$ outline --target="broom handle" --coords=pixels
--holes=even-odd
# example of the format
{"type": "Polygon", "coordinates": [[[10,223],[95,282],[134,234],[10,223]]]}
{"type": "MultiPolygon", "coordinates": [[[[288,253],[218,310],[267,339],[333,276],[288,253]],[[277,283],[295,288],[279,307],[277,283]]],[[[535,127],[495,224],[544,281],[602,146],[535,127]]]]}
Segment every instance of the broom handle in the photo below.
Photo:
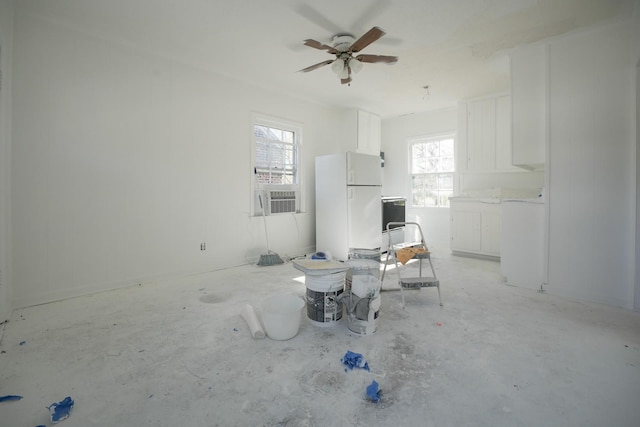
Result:
{"type": "Polygon", "coordinates": [[[262,204],[261,195],[259,191],[259,199],[262,210],[263,215],[263,219],[265,228],[265,235],[268,252],[269,253],[271,252],[270,247],[268,233],[267,229],[266,214],[265,210],[262,204]]]}
{"type": "Polygon", "coordinates": [[[259,187],[258,179],[257,174],[257,170],[254,166],[254,175],[256,183],[256,187],[258,191],[259,202],[261,207],[264,224],[265,230],[265,235],[268,253],[270,252],[270,248],[268,235],[266,218],[266,214],[262,201],[261,195],[262,193],[259,187]]]}

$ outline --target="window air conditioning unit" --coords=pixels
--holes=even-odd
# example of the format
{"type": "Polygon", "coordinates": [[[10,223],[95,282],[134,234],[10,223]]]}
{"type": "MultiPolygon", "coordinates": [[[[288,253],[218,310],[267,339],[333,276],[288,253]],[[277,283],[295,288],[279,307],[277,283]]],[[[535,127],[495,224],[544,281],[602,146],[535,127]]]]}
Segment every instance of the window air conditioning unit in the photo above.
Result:
{"type": "Polygon", "coordinates": [[[297,192],[294,190],[288,190],[284,191],[280,190],[268,190],[268,200],[269,214],[292,213],[297,212],[297,192]]]}

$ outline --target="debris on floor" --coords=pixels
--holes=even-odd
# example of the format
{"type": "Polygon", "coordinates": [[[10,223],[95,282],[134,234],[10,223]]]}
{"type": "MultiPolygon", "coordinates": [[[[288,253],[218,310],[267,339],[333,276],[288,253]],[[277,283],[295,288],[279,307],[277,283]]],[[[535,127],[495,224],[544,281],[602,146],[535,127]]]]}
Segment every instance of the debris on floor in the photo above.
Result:
{"type": "Polygon", "coordinates": [[[56,423],[64,420],[68,418],[72,409],[74,405],[74,400],[68,395],[65,399],[60,402],[51,404],[46,408],[50,411],[51,417],[51,422],[56,423]]]}
{"type": "Polygon", "coordinates": [[[0,402],[17,401],[22,399],[24,397],[17,395],[6,395],[4,396],[0,396],[0,402]]]}
{"type": "Polygon", "coordinates": [[[368,398],[374,402],[380,402],[380,398],[381,390],[379,389],[379,385],[374,379],[371,384],[366,388],[366,393],[368,398]]]}
{"type": "MultiPolygon", "coordinates": [[[[352,351],[347,351],[345,355],[341,360],[348,368],[348,369],[352,370],[355,368],[361,368],[370,371],[369,365],[364,359],[363,355],[358,353],[350,352],[352,351]]],[[[347,369],[344,370],[347,371],[347,369]]]]}
{"type": "Polygon", "coordinates": [[[241,315],[247,324],[250,330],[251,336],[255,339],[260,339],[265,338],[265,333],[258,319],[257,315],[253,306],[246,304],[241,310],[241,315]]]}

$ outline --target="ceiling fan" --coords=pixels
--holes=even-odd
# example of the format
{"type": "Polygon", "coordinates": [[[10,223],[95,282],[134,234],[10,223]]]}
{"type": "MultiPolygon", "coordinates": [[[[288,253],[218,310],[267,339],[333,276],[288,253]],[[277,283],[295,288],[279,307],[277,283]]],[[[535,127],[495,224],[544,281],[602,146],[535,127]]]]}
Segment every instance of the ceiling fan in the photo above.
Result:
{"type": "Polygon", "coordinates": [[[397,62],[398,58],[394,56],[390,56],[363,54],[354,55],[383,36],[386,33],[378,27],[373,27],[366,33],[357,40],[352,34],[346,33],[339,33],[333,36],[332,41],[333,47],[311,39],[304,40],[304,45],[317,49],[326,51],[330,54],[335,55],[335,59],[323,61],[300,70],[302,72],[309,72],[326,65],[332,64],[332,70],[337,74],[340,79],[342,84],[348,84],[352,81],[351,72],[358,73],[362,67],[362,63],[382,63],[393,64],[397,62]]]}

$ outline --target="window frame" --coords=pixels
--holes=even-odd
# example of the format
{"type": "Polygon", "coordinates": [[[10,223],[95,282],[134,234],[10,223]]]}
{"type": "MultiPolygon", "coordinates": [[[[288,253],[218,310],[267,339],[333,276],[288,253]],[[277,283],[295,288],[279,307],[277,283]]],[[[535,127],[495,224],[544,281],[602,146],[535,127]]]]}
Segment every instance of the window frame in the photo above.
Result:
{"type": "Polygon", "coordinates": [[[456,168],[457,162],[457,136],[455,131],[441,133],[415,136],[407,138],[408,178],[408,183],[409,205],[413,208],[427,209],[434,208],[441,209],[446,208],[450,208],[450,203],[447,198],[456,194],[457,184],[457,172],[456,168]],[[447,139],[453,140],[452,155],[452,170],[444,172],[434,172],[414,173],[413,168],[414,161],[413,154],[413,147],[415,144],[436,141],[441,141],[447,139]],[[414,204],[414,188],[413,184],[414,176],[421,176],[434,175],[438,177],[445,174],[451,174],[452,184],[451,195],[447,197],[446,205],[435,205],[431,206],[419,205],[414,204]]]}
{"type": "MultiPolygon", "coordinates": [[[[252,185],[250,193],[251,195],[251,211],[254,216],[262,216],[263,214],[258,197],[258,189],[261,189],[262,201],[263,206],[266,206],[268,191],[276,190],[283,191],[295,191],[297,208],[295,213],[303,212],[302,195],[303,182],[302,153],[302,140],[303,128],[302,124],[293,121],[272,116],[260,113],[253,113],[250,126],[251,144],[251,181],[252,185]],[[258,183],[258,177],[255,172],[256,164],[257,145],[258,139],[255,135],[255,126],[264,126],[293,132],[294,136],[295,176],[295,182],[291,184],[264,184],[258,183]]],[[[272,215],[267,208],[266,215],[272,215]]]]}

